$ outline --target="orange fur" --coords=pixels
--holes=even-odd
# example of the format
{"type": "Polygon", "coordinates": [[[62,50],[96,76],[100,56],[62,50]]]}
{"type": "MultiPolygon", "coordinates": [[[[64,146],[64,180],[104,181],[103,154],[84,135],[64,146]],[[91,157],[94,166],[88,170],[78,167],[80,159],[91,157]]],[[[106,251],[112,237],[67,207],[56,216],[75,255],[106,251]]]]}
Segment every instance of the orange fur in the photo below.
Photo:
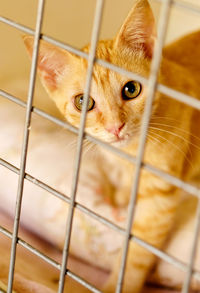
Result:
{"type": "MultiPolygon", "coordinates": [[[[187,181],[191,180],[199,175],[199,165],[200,161],[199,148],[199,134],[200,116],[198,112],[192,108],[176,101],[157,92],[154,101],[145,154],[144,161],[155,166],[160,169],[187,181]]],[[[90,95],[95,101],[95,108],[87,113],[86,129],[88,133],[116,146],[132,155],[136,155],[138,144],[140,126],[148,91],[144,85],[138,98],[127,101],[122,99],[121,90],[130,79],[95,63],[93,71],[93,76],[90,95]],[[117,137],[114,133],[113,129],[119,132],[117,137]],[[119,131],[121,124],[123,128],[119,131]]],[[[137,2],[114,40],[100,41],[97,48],[96,56],[126,69],[147,77],[149,76],[151,62],[156,34],[152,12],[147,0],[141,0],[137,2]]],[[[80,113],[74,106],[74,97],[83,93],[85,85],[87,70],[87,61],[72,54],[41,41],[38,70],[42,81],[50,96],[68,121],[79,127],[80,113]]],[[[162,246],[172,226],[177,207],[180,201],[180,194],[177,188],[142,169],[133,230],[133,234],[158,248],[162,246]]],[[[200,48],[199,33],[197,33],[178,41],[165,48],[159,74],[159,82],[172,88],[197,98],[200,92],[199,79],[193,75],[200,69],[199,58],[199,50],[191,57],[191,46],[200,48]],[[188,41],[192,40],[188,46],[188,41]]],[[[105,150],[100,152],[104,162],[102,168],[114,189],[108,189],[116,191],[112,196],[115,206],[127,205],[130,197],[131,186],[135,167],[105,150]]],[[[123,292],[139,292],[142,287],[149,272],[154,263],[155,257],[149,252],[135,243],[130,243],[123,292]]],[[[120,255],[117,263],[105,288],[105,292],[114,292],[118,274],[120,259],[120,255]]],[[[26,36],[24,40],[30,54],[32,54],[32,37],[26,36]]],[[[89,52],[89,45],[82,50],[89,52]]]]}

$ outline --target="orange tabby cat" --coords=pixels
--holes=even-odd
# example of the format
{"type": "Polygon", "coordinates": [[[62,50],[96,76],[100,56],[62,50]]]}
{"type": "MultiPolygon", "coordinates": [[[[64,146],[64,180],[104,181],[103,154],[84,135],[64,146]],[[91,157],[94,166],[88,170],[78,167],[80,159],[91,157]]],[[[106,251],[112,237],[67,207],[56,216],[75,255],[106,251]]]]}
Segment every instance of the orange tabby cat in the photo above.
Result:
{"type": "MultiPolygon", "coordinates": [[[[135,156],[137,152],[140,126],[147,94],[147,87],[124,76],[95,64],[93,71],[93,76],[87,115],[86,132],[135,156]]],[[[193,177],[198,176],[200,159],[199,151],[196,145],[199,134],[200,116],[198,112],[192,108],[156,92],[145,152],[144,161],[184,180],[191,181],[193,177]]],[[[40,45],[38,68],[43,85],[66,119],[75,126],[79,126],[83,95],[87,71],[87,61],[70,53],[42,41],[40,45]]],[[[153,55],[156,36],[154,19],[151,9],[147,0],[139,0],[135,5],[125,21],[115,39],[107,41],[99,41],[96,53],[97,57],[105,60],[146,77],[149,76],[151,60],[153,55]]],[[[181,195],[177,188],[142,169],[136,209],[135,219],[132,231],[134,235],[157,247],[161,247],[172,227],[176,209],[181,199],[181,195]]],[[[128,204],[134,171],[134,167],[129,163],[106,151],[101,150],[101,155],[104,160],[102,168],[102,185],[105,177],[109,178],[111,189],[106,186],[105,191],[114,190],[114,193],[106,195],[112,198],[113,205],[120,207],[128,204]]],[[[170,46],[164,53],[170,57],[163,59],[160,67],[159,82],[184,93],[197,97],[200,90],[198,77],[192,75],[192,66],[180,55],[180,62],[183,66],[179,65],[177,59],[170,61],[172,56],[170,46]]],[[[149,272],[155,261],[155,256],[134,242],[130,244],[124,284],[122,292],[139,292],[142,287],[149,272]]],[[[105,288],[105,292],[114,292],[118,275],[120,259],[120,255],[105,288]]],[[[33,37],[25,36],[24,41],[30,55],[32,55],[33,37]]],[[[89,52],[89,45],[82,50],[89,52]]]]}

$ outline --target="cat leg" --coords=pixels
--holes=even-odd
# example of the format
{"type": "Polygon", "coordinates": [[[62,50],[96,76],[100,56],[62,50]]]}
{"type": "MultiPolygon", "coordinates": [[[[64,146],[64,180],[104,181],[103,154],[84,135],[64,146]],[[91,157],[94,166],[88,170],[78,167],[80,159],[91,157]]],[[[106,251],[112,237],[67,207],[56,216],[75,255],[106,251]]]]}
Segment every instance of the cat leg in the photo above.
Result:
{"type": "MultiPolygon", "coordinates": [[[[141,197],[139,196],[132,233],[139,238],[156,247],[160,248],[163,244],[172,226],[174,217],[179,200],[179,195],[174,191],[173,193],[169,194],[154,191],[154,195],[145,196],[141,197]]],[[[148,274],[155,261],[155,256],[147,250],[130,240],[125,276],[124,279],[123,293],[137,293],[141,291],[148,274]]],[[[103,292],[110,293],[115,292],[116,285],[118,277],[120,264],[120,255],[103,292]]]]}
{"type": "Polygon", "coordinates": [[[131,187],[131,183],[130,185],[124,186],[120,186],[120,188],[116,190],[116,192],[114,198],[116,206],[120,207],[124,207],[128,205],[130,199],[131,187]]]}
{"type": "MultiPolygon", "coordinates": [[[[155,261],[155,257],[140,246],[135,243],[130,243],[129,247],[128,260],[127,264],[126,269],[124,284],[122,292],[125,293],[137,293],[141,291],[149,270],[151,268],[151,264],[155,261]]],[[[121,258],[118,258],[117,263],[116,261],[115,267],[103,291],[103,292],[108,293],[114,293],[116,289],[117,280],[119,275],[119,271],[120,263],[121,258]]]]}
{"type": "Polygon", "coordinates": [[[128,206],[128,204],[130,200],[131,189],[133,181],[134,168],[136,168],[131,164],[123,161],[121,166],[123,166],[123,172],[121,172],[120,177],[116,183],[116,189],[114,197],[116,206],[123,207],[128,206]]]}

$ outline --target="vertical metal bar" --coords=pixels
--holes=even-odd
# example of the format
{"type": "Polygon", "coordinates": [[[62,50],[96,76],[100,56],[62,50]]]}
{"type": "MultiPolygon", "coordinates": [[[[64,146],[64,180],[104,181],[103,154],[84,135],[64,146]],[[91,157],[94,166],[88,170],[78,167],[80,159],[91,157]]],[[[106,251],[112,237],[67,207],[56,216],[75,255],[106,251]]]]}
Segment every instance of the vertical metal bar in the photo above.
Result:
{"type": "Polygon", "coordinates": [[[188,270],[186,276],[184,284],[182,289],[182,293],[186,293],[189,292],[190,284],[193,271],[193,267],[195,259],[197,246],[198,244],[198,239],[200,228],[200,200],[198,200],[198,204],[196,214],[196,218],[194,232],[194,236],[192,244],[192,246],[190,258],[188,266],[188,270]]]}
{"type": "Polygon", "coordinates": [[[134,214],[136,200],[142,163],[145,148],[146,140],[151,113],[153,101],[157,85],[157,81],[160,63],[162,55],[162,50],[164,42],[167,29],[168,19],[169,17],[170,7],[172,0],[165,0],[162,5],[160,18],[159,23],[159,27],[158,38],[157,42],[155,46],[154,56],[152,62],[151,68],[151,72],[148,84],[148,92],[147,99],[143,116],[141,129],[141,133],[138,152],[136,160],[135,169],[134,179],[131,192],[131,197],[129,205],[128,214],[128,223],[125,238],[124,245],[122,251],[122,258],[116,290],[116,293],[120,293],[122,291],[128,252],[129,242],[131,235],[132,226],[134,214]]]}
{"type": "Polygon", "coordinates": [[[88,101],[89,96],[92,77],[93,67],[95,60],[96,48],[99,35],[100,26],[102,15],[104,0],[97,0],[95,14],[94,22],[91,41],[91,45],[90,52],[88,58],[88,67],[84,97],[83,107],[81,115],[81,118],[78,139],[77,150],[76,154],[75,165],[73,175],[71,195],[66,227],[66,232],[65,245],[64,243],[62,262],[60,275],[58,292],[61,293],[63,292],[65,280],[66,268],[68,257],[70,241],[72,228],[73,219],[75,202],[77,187],[79,176],[80,167],[82,151],[82,147],[84,134],[88,101]]]}
{"type": "Polygon", "coordinates": [[[30,79],[28,95],[26,115],[23,142],[22,150],[21,154],[20,169],[18,184],[15,214],[13,232],[10,260],[7,292],[10,293],[12,292],[14,273],[15,267],[16,253],[18,237],[19,224],[20,220],[21,207],[23,192],[25,172],[28,147],[29,134],[31,121],[32,104],[34,92],[36,73],[38,55],[39,43],[40,36],[43,17],[44,5],[44,0],[38,0],[38,6],[36,26],[34,41],[33,50],[31,70],[30,75],[30,79]]]}

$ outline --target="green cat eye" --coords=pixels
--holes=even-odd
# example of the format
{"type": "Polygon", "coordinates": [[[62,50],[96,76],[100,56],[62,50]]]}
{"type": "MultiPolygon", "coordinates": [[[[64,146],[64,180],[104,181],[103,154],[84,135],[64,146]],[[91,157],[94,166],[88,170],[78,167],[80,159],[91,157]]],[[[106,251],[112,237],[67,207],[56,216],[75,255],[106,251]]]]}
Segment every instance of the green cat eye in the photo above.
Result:
{"type": "MultiPolygon", "coordinates": [[[[75,107],[80,111],[82,111],[83,103],[83,94],[79,94],[81,95],[77,95],[74,100],[75,107]]],[[[93,98],[89,97],[87,111],[89,111],[93,109],[95,104],[95,102],[93,98]]]]}
{"type": "Polygon", "coordinates": [[[126,83],[122,89],[122,97],[124,100],[128,100],[136,98],[141,92],[142,88],[141,84],[139,82],[135,81],[130,81],[126,83]]]}

